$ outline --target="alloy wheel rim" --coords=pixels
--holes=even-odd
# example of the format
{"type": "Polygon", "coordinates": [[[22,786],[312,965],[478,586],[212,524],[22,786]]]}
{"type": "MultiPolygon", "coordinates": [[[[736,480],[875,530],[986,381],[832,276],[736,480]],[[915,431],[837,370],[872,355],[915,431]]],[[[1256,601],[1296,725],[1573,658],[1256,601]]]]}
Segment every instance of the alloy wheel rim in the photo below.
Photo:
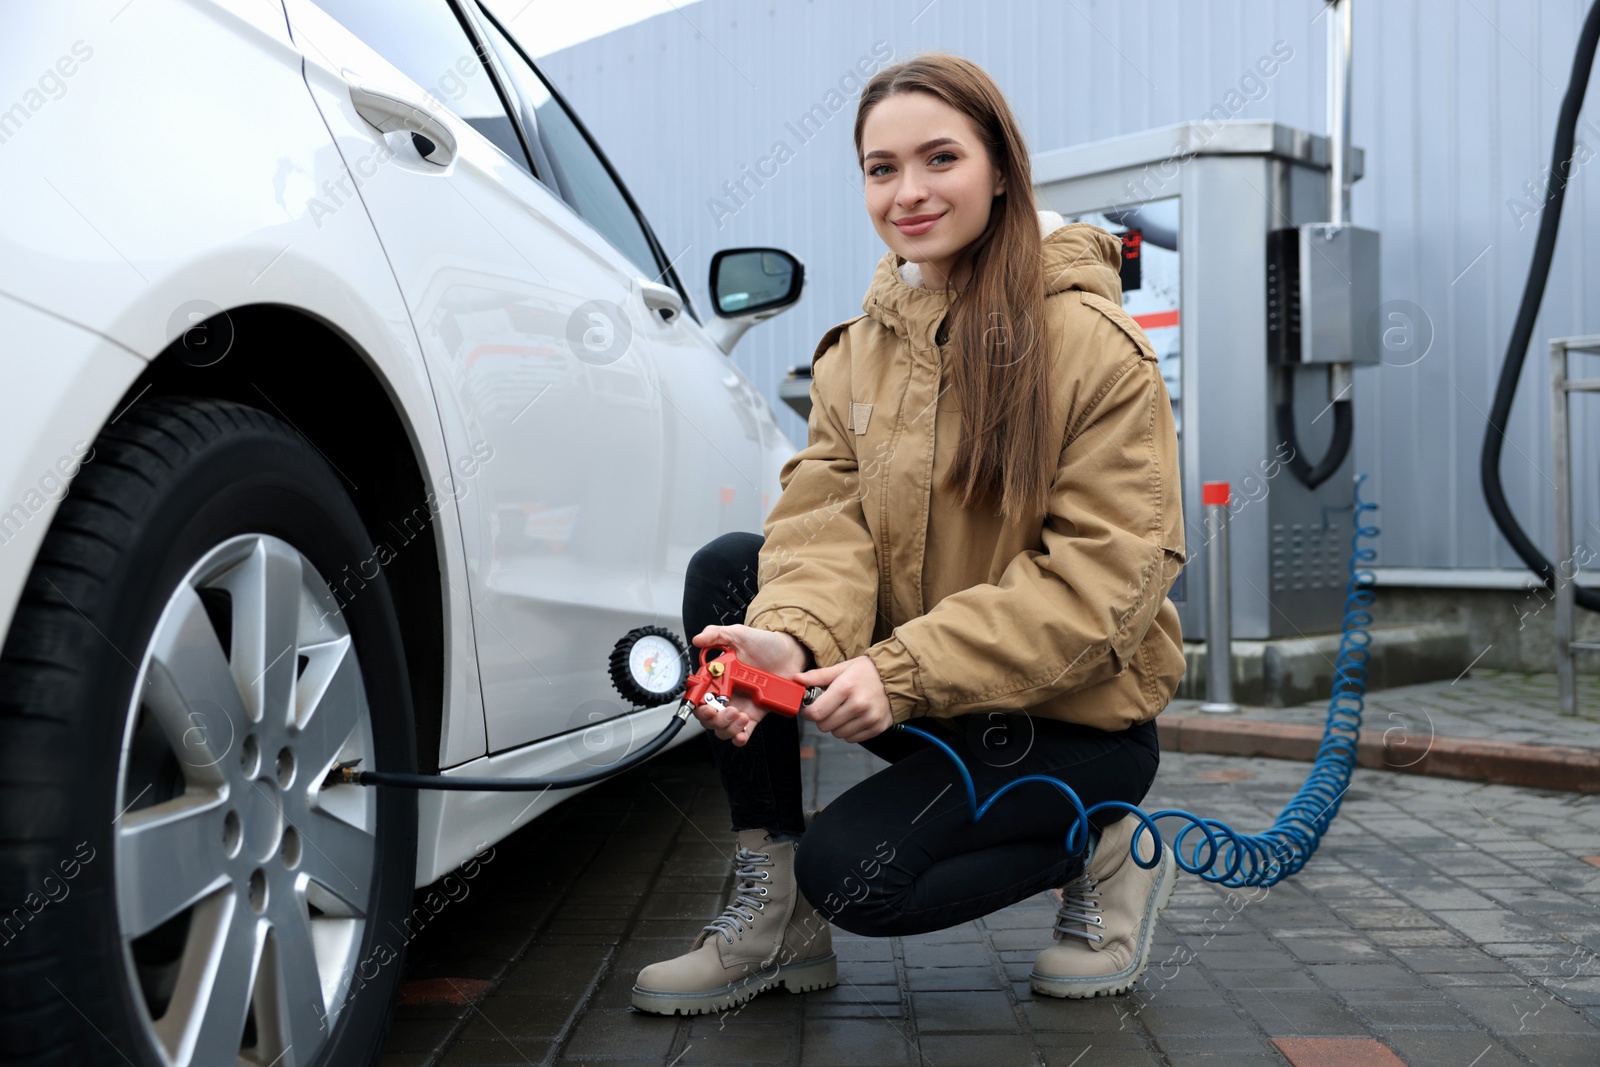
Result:
{"type": "Polygon", "coordinates": [[[287,541],[249,533],[220,543],[204,554],[172,591],[144,652],[128,711],[119,765],[113,837],[118,926],[128,980],[145,1034],[168,1067],[241,1062],[288,1067],[316,1059],[349,999],[377,879],[377,807],[374,792],[356,785],[321,786],[334,763],[359,758],[372,765],[372,725],[362,674],[341,607],[312,563],[287,541]]]}

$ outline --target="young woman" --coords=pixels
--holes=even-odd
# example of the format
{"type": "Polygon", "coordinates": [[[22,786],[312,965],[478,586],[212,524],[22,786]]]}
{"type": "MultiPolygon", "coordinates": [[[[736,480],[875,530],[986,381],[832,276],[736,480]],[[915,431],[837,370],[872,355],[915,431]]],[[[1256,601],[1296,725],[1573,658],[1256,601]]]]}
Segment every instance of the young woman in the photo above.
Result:
{"type": "Polygon", "coordinates": [[[1176,432],[1151,344],[1120,306],[1120,240],[1101,228],[1035,209],[1027,150],[1009,106],[982,68],[957,56],[932,52],[879,71],[862,91],[853,132],[869,219],[887,246],[857,316],[828,330],[814,353],[808,444],[787,462],[763,534],[729,533],[704,546],[688,564],[683,615],[694,646],[729,646],[746,662],[825,690],[802,717],[889,763],[809,818],[802,811],[798,720],[759,711],[744,698],[701,707],[732,810],[737,884],[732,900],[684,955],[643,968],[632,994],[635,1008],[662,1013],[717,1012],[778,984],[794,992],[836,984],[829,923],[862,935],[893,936],[950,928],[1054,887],[1062,894],[1052,945],[1040,953],[1031,976],[1036,992],[1073,998],[1126,991],[1146,968],[1155,920],[1176,879],[1170,849],[1150,872],[1130,861],[1131,817],[1097,825],[1087,856],[1063,848],[1075,811],[1051,786],[1022,785],[974,823],[957,769],[936,745],[891,727],[908,722],[946,738],[972,773],[980,800],[1021,775],[1052,775],[1071,785],[1086,806],[1113,799],[1138,804],[1152,784],[1159,758],[1155,721],[1185,670],[1177,613],[1166,594],[1184,559],[1176,432]]]}

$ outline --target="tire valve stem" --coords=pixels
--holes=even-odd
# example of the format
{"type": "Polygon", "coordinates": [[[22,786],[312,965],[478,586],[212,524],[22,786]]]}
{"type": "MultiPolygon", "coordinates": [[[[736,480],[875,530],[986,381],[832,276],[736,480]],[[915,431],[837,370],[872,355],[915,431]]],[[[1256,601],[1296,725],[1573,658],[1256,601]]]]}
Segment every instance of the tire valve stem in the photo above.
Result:
{"type": "Polygon", "coordinates": [[[337,763],[331,768],[323,782],[323,788],[343,784],[359,784],[360,772],[355,769],[362,760],[360,757],[337,763]]]}

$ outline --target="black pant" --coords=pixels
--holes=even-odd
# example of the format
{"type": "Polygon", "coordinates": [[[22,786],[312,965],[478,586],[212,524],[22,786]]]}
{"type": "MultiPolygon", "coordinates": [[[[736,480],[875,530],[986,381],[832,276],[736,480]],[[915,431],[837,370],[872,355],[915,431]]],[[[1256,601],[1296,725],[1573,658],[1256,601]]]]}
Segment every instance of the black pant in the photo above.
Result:
{"type": "MultiPolygon", "coordinates": [[[[860,744],[891,764],[830,802],[806,831],[803,821],[798,719],[772,713],[761,720],[743,748],[707,732],[731,807],[734,830],[760,828],[805,836],[796,853],[796,878],[803,893],[832,923],[854,933],[876,936],[908,935],[960,925],[1081,874],[1082,855],[1068,855],[1063,844],[1076,812],[1054,787],[1035,782],[1016,787],[974,824],[963,784],[948,755],[924,739],[893,728],[860,744]]],[[[961,757],[974,780],[980,803],[1010,780],[1029,774],[1053,775],[1071,786],[1086,807],[1107,800],[1140,803],[1153,781],[1160,757],[1154,721],[1116,733],[1020,713],[991,712],[946,718],[918,717],[910,724],[940,735],[961,757]]],[[[690,638],[709,625],[741,624],[754,591],[761,535],[737,532],[722,535],[698,550],[687,567],[683,619],[690,638]]],[[[1102,812],[1093,819],[1097,830],[1118,816],[1102,812]]]]}

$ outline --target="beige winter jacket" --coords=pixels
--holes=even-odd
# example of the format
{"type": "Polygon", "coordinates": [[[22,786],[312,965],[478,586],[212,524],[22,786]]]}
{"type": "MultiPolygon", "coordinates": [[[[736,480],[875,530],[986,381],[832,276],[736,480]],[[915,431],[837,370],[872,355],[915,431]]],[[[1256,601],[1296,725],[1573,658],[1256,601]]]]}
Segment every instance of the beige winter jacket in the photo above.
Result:
{"type": "Polygon", "coordinates": [[[1050,353],[1054,360],[1052,429],[1061,449],[1046,516],[1008,524],[989,508],[965,510],[940,483],[959,438],[960,410],[944,372],[948,347],[934,340],[945,314],[941,292],[920,287],[916,266],[890,251],[880,260],[858,316],[829,329],[814,352],[808,442],[780,471],[781,495],[765,521],[757,593],[745,614],[749,626],[793,634],[823,667],[866,653],[879,669],[895,720],[1014,709],[1113,731],[1156,717],[1173,696],[1185,666],[1177,610],[1166,594],[1185,559],[1176,434],[1166,389],[1148,338],[1120,305],[1120,239],[1101,228],[1041,211],[1050,353]]]}

